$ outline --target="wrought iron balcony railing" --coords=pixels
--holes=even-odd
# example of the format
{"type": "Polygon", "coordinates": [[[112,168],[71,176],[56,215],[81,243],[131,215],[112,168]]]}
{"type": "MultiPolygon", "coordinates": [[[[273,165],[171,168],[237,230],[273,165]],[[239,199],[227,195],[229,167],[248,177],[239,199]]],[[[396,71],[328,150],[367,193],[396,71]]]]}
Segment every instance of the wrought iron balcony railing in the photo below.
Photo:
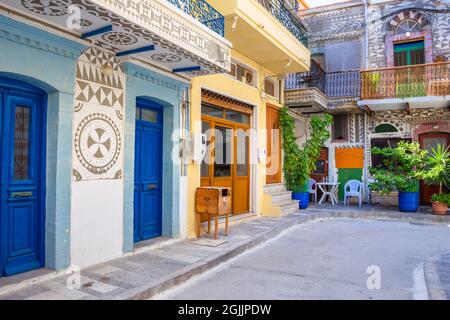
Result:
{"type": "Polygon", "coordinates": [[[308,45],[307,35],[307,31],[303,24],[300,21],[292,12],[293,9],[288,8],[285,4],[283,0],[257,0],[263,6],[285,27],[302,43],[307,47],[308,45]]]}
{"type": "Polygon", "coordinates": [[[390,98],[404,98],[430,96],[443,96],[450,95],[450,62],[442,62],[436,63],[397,67],[361,71],[362,85],[362,91],[361,98],[364,100],[374,100],[390,98]]]}
{"type": "Polygon", "coordinates": [[[326,75],[325,71],[313,60],[311,60],[311,64],[309,72],[290,74],[285,82],[285,89],[288,90],[302,89],[306,88],[310,88],[314,87],[319,89],[323,93],[325,93],[325,89],[326,75]]]}
{"type": "Polygon", "coordinates": [[[285,90],[291,90],[316,87],[329,98],[355,98],[360,96],[361,90],[360,72],[358,70],[327,73],[313,60],[311,60],[311,67],[309,72],[303,73],[290,74],[285,83],[285,90]]]}
{"type": "Polygon", "coordinates": [[[326,85],[325,94],[330,98],[359,98],[361,91],[361,79],[359,70],[354,70],[352,71],[346,71],[327,73],[326,76],[326,85]]]}
{"type": "Polygon", "coordinates": [[[205,0],[166,0],[171,3],[186,13],[190,15],[223,37],[225,28],[224,18],[222,14],[221,14],[205,0]]]}

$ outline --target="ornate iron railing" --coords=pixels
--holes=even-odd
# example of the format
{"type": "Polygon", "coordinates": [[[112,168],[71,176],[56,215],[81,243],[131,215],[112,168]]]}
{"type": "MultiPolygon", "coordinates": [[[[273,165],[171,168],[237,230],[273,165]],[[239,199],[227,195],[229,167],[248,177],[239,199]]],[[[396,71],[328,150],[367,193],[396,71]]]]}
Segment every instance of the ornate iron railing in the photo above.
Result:
{"type": "Polygon", "coordinates": [[[205,0],[166,0],[205,25],[209,28],[224,37],[225,24],[223,15],[213,7],[205,0]]]}
{"type": "Polygon", "coordinates": [[[399,98],[430,96],[441,96],[450,95],[450,62],[435,63],[409,66],[367,70],[361,71],[362,85],[362,92],[361,97],[363,100],[374,99],[399,98]]]}
{"type": "Polygon", "coordinates": [[[308,45],[307,35],[307,31],[303,24],[300,21],[292,12],[293,9],[287,8],[283,0],[257,0],[268,11],[285,27],[302,43],[307,47],[308,45]]]}
{"type": "Polygon", "coordinates": [[[353,98],[360,97],[361,89],[361,80],[359,70],[327,73],[313,60],[311,60],[311,67],[309,72],[303,73],[290,74],[285,83],[285,90],[291,90],[314,87],[317,88],[329,98],[340,98],[349,97],[353,98]]]}
{"type": "Polygon", "coordinates": [[[301,89],[314,87],[319,89],[323,93],[325,93],[326,74],[324,70],[313,60],[311,60],[311,64],[309,72],[290,74],[285,82],[285,89],[290,90],[301,89]]]}

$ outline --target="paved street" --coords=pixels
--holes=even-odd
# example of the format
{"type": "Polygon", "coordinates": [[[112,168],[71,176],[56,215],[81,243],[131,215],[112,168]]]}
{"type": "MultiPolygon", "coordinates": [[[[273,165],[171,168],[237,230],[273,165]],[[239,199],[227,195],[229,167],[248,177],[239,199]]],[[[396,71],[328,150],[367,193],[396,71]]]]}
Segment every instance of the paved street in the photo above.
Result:
{"type": "Polygon", "coordinates": [[[181,299],[424,299],[428,297],[423,265],[433,256],[450,252],[450,229],[448,225],[411,222],[401,222],[378,220],[358,220],[342,219],[307,223],[295,227],[278,237],[261,246],[158,298],[181,299]],[[369,290],[366,283],[369,276],[366,272],[369,266],[379,266],[381,273],[381,290],[369,290]]]}

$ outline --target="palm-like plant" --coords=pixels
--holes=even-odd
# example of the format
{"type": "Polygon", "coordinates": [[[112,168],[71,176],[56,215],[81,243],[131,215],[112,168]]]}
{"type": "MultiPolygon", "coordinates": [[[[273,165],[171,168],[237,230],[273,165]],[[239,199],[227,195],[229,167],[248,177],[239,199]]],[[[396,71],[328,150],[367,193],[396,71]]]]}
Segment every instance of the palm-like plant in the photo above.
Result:
{"type": "Polygon", "coordinates": [[[432,148],[429,156],[427,159],[427,169],[423,171],[421,175],[423,180],[424,180],[430,184],[435,183],[439,185],[439,194],[443,194],[443,186],[450,187],[450,146],[445,148],[443,145],[439,144],[435,147],[437,148],[432,148]]]}

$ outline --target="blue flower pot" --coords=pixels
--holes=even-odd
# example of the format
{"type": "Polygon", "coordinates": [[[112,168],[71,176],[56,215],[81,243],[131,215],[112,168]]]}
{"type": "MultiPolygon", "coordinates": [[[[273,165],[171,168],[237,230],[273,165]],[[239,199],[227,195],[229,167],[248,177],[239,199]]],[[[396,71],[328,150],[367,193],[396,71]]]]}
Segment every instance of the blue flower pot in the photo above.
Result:
{"type": "Polygon", "coordinates": [[[299,209],[305,209],[308,207],[309,203],[309,192],[293,192],[292,195],[292,199],[297,200],[299,200],[299,209]]]}
{"type": "Polygon", "coordinates": [[[400,211],[403,212],[417,212],[417,211],[419,207],[419,192],[399,192],[398,195],[398,206],[400,211]]]}

